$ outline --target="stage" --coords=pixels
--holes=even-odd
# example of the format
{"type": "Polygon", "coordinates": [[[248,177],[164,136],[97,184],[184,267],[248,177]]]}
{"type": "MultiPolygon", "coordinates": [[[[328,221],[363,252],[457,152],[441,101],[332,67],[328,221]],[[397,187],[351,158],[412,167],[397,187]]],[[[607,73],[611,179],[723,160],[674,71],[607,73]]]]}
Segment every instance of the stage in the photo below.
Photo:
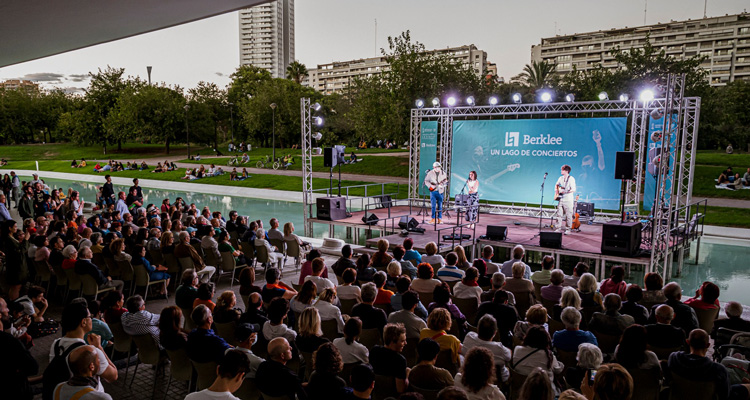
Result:
{"type": "MultiPolygon", "coordinates": [[[[395,206],[393,207],[368,210],[368,214],[375,214],[378,218],[378,224],[368,225],[363,222],[364,211],[352,212],[350,217],[334,221],[320,220],[312,217],[311,222],[333,226],[342,226],[354,229],[353,239],[359,237],[359,230],[370,231],[364,243],[367,249],[362,249],[358,252],[374,252],[380,239],[388,239],[391,248],[401,244],[406,237],[411,238],[414,242],[414,249],[424,254],[426,243],[433,242],[439,245],[439,252],[445,254],[460,244],[469,250],[468,256],[472,259],[481,256],[481,249],[485,244],[501,248],[510,249],[519,244],[524,246],[527,252],[535,251],[554,256],[559,263],[559,256],[574,256],[589,264],[597,277],[605,276],[603,271],[607,263],[630,264],[647,266],[650,261],[650,256],[626,257],[608,255],[601,252],[602,234],[602,224],[598,223],[589,224],[582,223],[579,231],[562,236],[562,245],[559,249],[540,246],[539,235],[539,218],[481,212],[475,229],[466,226],[458,227],[467,224],[462,214],[460,222],[456,212],[451,211],[451,219],[444,216],[442,224],[429,225],[430,216],[423,217],[418,214],[420,207],[395,206]],[[425,228],[424,234],[409,232],[408,236],[401,236],[398,223],[402,216],[416,219],[419,223],[419,228],[425,228]],[[503,241],[483,239],[478,237],[486,234],[487,225],[507,226],[507,237],[503,241]],[[441,236],[453,234],[452,232],[472,235],[470,239],[459,241],[444,240],[441,236]],[[380,232],[380,237],[372,238],[372,231],[380,232]]],[[[543,231],[551,232],[550,218],[542,219],[543,231]]]]}

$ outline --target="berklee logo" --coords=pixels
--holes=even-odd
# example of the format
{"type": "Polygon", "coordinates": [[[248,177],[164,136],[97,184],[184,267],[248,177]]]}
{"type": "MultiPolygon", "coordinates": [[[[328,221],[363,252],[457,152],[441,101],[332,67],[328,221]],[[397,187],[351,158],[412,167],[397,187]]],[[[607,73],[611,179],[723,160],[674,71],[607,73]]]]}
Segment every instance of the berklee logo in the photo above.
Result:
{"type": "Polygon", "coordinates": [[[506,132],[505,141],[505,146],[508,147],[518,147],[519,143],[519,132],[506,132]]]}

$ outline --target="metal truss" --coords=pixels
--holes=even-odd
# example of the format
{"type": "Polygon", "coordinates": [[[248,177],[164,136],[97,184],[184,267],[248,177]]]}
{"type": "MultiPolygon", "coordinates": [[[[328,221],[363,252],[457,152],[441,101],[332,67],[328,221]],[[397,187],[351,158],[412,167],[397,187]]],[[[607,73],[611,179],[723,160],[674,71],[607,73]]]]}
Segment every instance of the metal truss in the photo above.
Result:
{"type": "Polygon", "coordinates": [[[642,103],[643,108],[635,110],[632,117],[630,138],[628,150],[635,153],[634,180],[625,182],[625,205],[638,205],[641,198],[642,184],[648,151],[647,144],[649,117],[646,101],[642,103]]]}
{"type": "MultiPolygon", "coordinates": [[[[443,115],[440,119],[441,139],[439,159],[443,170],[448,178],[451,176],[452,144],[453,129],[452,131],[453,123],[453,119],[450,113],[450,109],[443,108],[443,115]]],[[[450,177],[445,189],[444,205],[449,203],[451,180],[450,177]]]]}
{"type": "Polygon", "coordinates": [[[457,107],[424,108],[412,110],[412,117],[427,118],[432,119],[446,117],[466,117],[479,116],[483,117],[494,116],[501,116],[505,115],[509,116],[543,114],[563,114],[629,112],[633,110],[634,102],[610,101],[597,101],[595,102],[579,102],[545,103],[517,104],[487,106],[457,107]]]}
{"type": "Polygon", "coordinates": [[[420,158],[421,126],[422,118],[416,115],[416,110],[411,110],[410,136],[409,145],[409,181],[408,193],[409,199],[416,199],[420,197],[419,192],[419,188],[422,182],[419,182],[420,174],[420,158]]]}
{"type": "MultiPolygon", "coordinates": [[[[687,98],[683,100],[685,104],[681,130],[681,140],[679,143],[681,151],[678,154],[679,158],[676,194],[680,206],[689,205],[692,201],[693,178],[695,163],[695,157],[697,149],[697,142],[698,128],[700,113],[701,98],[687,98]]],[[[680,213],[676,216],[682,221],[686,221],[692,217],[687,214],[689,208],[679,207],[680,213]]]]}
{"type": "Polygon", "coordinates": [[[304,230],[305,236],[311,237],[313,233],[313,223],[308,221],[312,218],[311,211],[311,205],[314,204],[313,189],[312,150],[312,130],[311,107],[309,98],[300,98],[301,116],[301,133],[302,155],[303,188],[304,230]]]}

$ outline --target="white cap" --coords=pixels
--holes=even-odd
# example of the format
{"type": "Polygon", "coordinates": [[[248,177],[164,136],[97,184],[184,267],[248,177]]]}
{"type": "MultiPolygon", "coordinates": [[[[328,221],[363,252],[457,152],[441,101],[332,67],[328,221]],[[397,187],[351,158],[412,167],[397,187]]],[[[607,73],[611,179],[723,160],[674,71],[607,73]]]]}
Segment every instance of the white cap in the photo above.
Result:
{"type": "Polygon", "coordinates": [[[434,162],[433,164],[433,168],[436,168],[441,167],[441,164],[438,162],[434,162]]]}

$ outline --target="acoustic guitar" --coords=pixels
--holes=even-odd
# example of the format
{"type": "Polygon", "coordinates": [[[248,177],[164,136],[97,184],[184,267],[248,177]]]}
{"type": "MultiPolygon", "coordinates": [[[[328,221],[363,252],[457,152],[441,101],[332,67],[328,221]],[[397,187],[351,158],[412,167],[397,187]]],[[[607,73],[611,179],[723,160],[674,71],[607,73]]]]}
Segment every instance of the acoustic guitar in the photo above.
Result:
{"type": "Polygon", "coordinates": [[[574,214],[573,220],[571,228],[574,230],[580,230],[581,223],[579,217],[580,219],[580,215],[577,211],[577,204],[579,198],[578,194],[575,199],[574,206],[574,208],[576,211],[574,214]]]}

